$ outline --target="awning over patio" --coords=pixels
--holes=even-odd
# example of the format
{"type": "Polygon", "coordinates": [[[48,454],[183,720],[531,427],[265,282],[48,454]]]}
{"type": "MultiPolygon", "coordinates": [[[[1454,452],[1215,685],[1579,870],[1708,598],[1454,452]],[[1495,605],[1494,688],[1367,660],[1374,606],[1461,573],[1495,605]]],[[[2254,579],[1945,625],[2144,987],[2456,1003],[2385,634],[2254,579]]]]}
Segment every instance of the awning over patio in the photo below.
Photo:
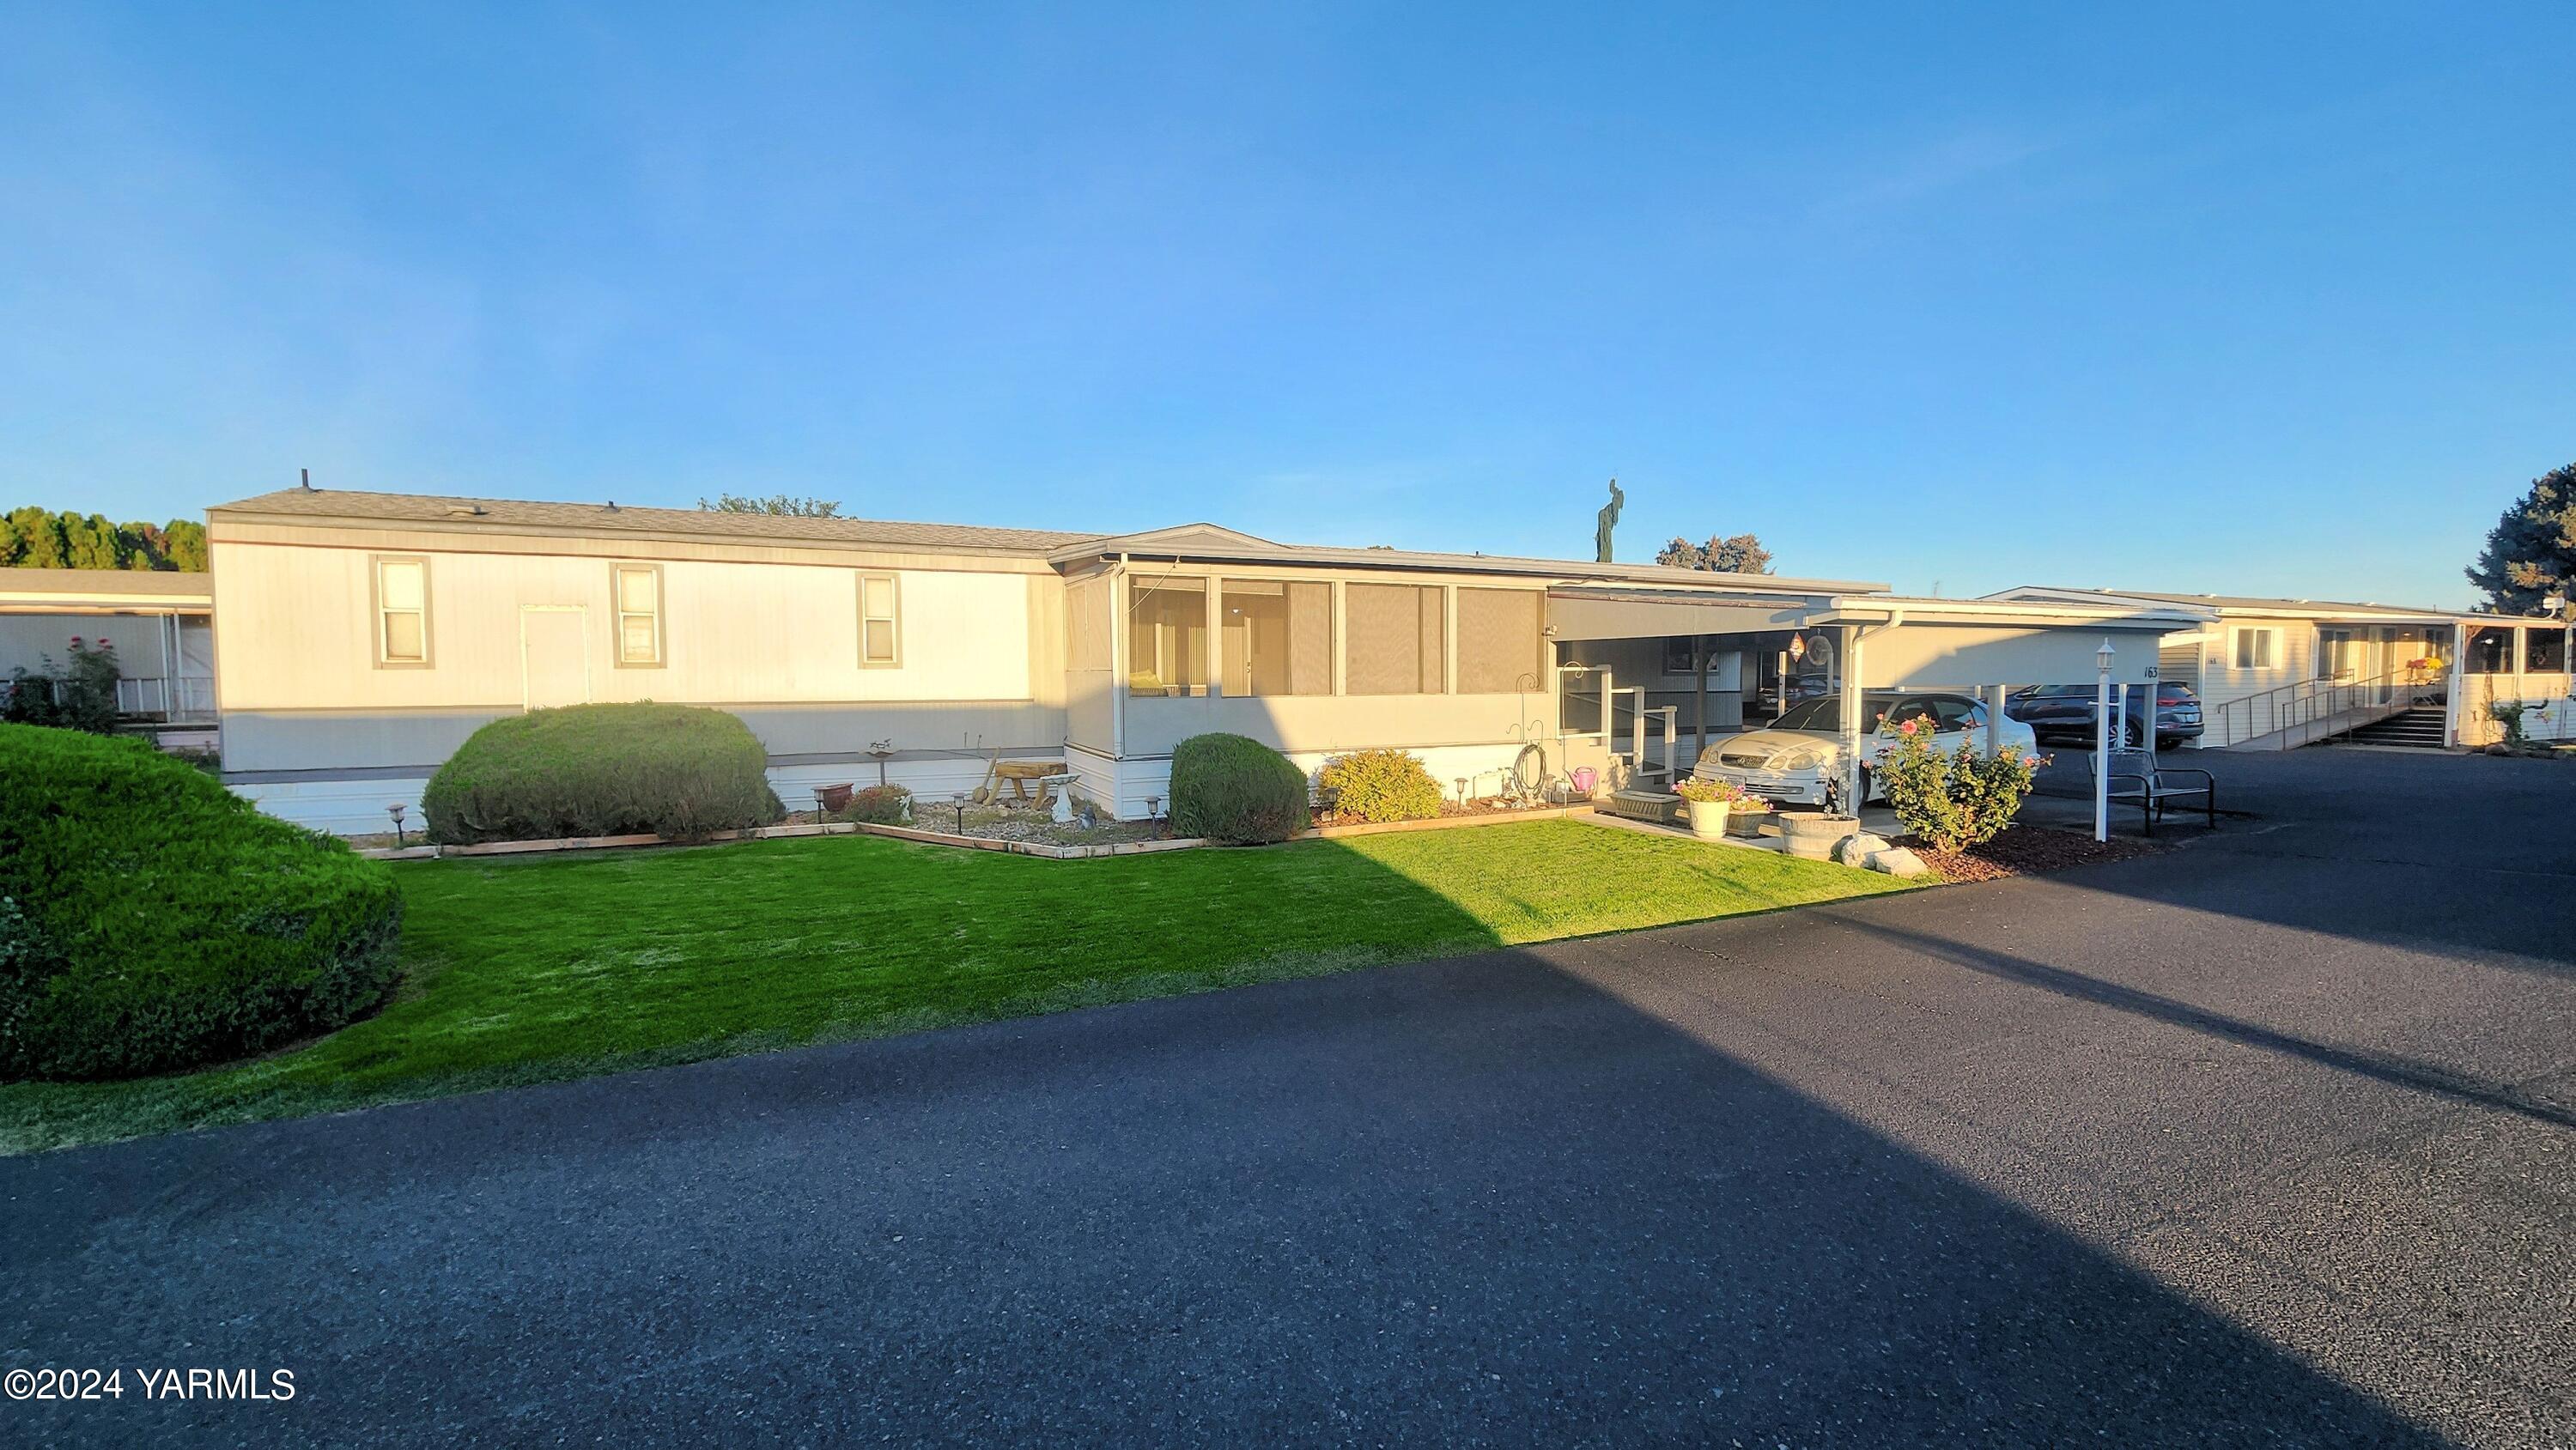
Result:
{"type": "Polygon", "coordinates": [[[2114,646],[2114,680],[2133,684],[2152,677],[2161,635],[2204,625],[2208,612],[2183,606],[2155,606],[2132,602],[2058,605],[1914,598],[1889,595],[1782,595],[1763,599],[1690,591],[1559,586],[1548,595],[1548,620],[1554,640],[1567,641],[1743,634],[1782,630],[1836,629],[1846,667],[1844,683],[1866,689],[1945,687],[1971,690],[1999,684],[2090,682],[2097,676],[2096,652],[2107,638],[2114,646]]]}

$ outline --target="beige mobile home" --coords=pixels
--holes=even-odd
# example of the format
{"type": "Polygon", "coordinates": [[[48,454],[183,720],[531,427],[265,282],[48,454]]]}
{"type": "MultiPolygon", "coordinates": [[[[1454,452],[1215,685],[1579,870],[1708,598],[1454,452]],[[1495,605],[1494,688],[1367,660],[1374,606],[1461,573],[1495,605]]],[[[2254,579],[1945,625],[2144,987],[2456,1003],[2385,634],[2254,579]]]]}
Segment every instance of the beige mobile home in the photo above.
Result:
{"type": "Polygon", "coordinates": [[[2493,702],[2523,702],[2532,734],[2548,738],[2576,737],[2576,705],[2571,702],[2566,622],[2361,603],[2141,591],[2025,586],[1987,597],[2025,602],[2122,600],[2198,607],[2211,616],[2204,626],[2164,638],[2159,678],[2189,685],[2203,702],[2202,748],[2287,748],[2345,734],[2376,743],[2433,747],[2488,744],[2502,733],[2488,708],[2493,702]]]}
{"type": "Polygon", "coordinates": [[[1488,792],[1503,772],[1661,772],[1689,763],[1704,735],[1737,725],[1753,661],[1793,642],[1838,661],[1842,688],[2091,678],[2096,642],[2116,634],[2132,680],[2164,632],[2193,625],[2200,614],[2126,602],[2026,604],[1899,600],[1874,583],[1702,573],[1658,566],[1283,545],[1205,523],[1123,535],[291,489],[209,510],[225,780],[275,814],[341,833],[383,830],[393,803],[415,811],[429,776],[474,729],[506,714],[582,701],[653,700],[720,707],[743,718],[769,750],[771,779],[791,806],[823,783],[888,778],[934,800],[976,786],[990,756],[1060,762],[1085,794],[1131,819],[1165,806],[1172,747],[1207,730],[1249,734],[1312,770],[1331,754],[1373,746],[1409,749],[1452,791],[1488,792]]]}

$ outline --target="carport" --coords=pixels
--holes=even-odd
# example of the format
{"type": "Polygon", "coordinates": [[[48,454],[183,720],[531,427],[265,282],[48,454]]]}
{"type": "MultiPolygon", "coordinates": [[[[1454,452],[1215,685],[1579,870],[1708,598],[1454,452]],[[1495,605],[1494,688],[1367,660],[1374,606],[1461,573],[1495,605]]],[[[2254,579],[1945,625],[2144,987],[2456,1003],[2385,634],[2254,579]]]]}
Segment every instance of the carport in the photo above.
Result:
{"type": "MultiPolygon", "coordinates": [[[[1690,638],[1705,700],[1708,656],[1779,635],[1828,647],[1838,675],[1845,799],[1857,800],[1863,696],[1874,691],[1940,689],[1978,695],[1987,705],[1993,744],[2009,687],[2028,684],[2094,683],[2101,678],[2101,649],[2110,646],[2110,682],[2117,687],[2156,679],[2159,638],[2206,624],[2206,610],[2136,601],[2061,604],[1903,597],[1889,594],[1753,594],[1740,579],[1711,589],[1561,585],[1548,593],[1547,634],[1557,647],[1560,693],[1564,687],[1567,647],[1588,641],[1690,638]]],[[[1616,682],[1602,681],[1601,735],[1614,751],[1616,682]]],[[[1665,716],[1666,728],[1694,725],[1692,759],[1707,745],[1706,721],[1680,722],[1665,716]]],[[[1643,710],[1632,716],[1632,747],[1643,764],[1643,710]]]]}

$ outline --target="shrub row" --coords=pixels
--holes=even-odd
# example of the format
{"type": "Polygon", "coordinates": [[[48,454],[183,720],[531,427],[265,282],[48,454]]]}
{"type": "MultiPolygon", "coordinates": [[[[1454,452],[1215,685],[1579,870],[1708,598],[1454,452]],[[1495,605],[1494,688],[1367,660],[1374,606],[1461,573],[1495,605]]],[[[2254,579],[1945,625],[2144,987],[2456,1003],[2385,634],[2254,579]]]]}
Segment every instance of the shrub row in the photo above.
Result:
{"type": "Polygon", "coordinates": [[[0,724],[0,1079],[122,1077],[187,1068],[252,1053],[337,1027],[380,1002],[394,980],[401,902],[389,869],[354,855],[344,843],[261,815],[209,775],[136,741],[33,726],[0,724]]]}

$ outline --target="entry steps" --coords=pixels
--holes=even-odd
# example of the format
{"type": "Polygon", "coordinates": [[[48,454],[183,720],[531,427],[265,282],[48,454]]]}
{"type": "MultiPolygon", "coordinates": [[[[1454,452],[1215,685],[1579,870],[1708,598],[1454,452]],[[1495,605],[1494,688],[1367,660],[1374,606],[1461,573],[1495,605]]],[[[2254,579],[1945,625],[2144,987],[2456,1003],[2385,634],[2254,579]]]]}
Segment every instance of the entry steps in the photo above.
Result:
{"type": "Polygon", "coordinates": [[[2445,711],[2430,707],[2411,707],[2386,718],[2360,726],[2339,738],[2356,744],[2429,749],[2444,748],[2445,711]]]}

